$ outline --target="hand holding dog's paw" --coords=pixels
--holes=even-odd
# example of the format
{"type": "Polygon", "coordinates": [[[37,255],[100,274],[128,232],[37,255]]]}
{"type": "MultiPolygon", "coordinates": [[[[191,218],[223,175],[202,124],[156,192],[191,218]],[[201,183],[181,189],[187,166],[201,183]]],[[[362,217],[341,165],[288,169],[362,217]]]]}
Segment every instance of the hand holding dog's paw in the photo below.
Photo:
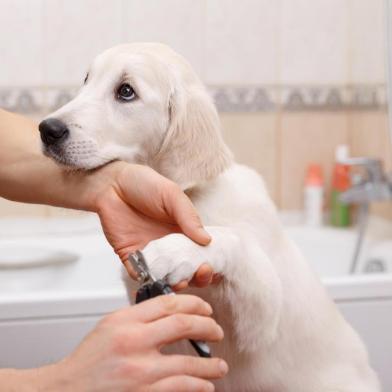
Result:
{"type": "Polygon", "coordinates": [[[191,240],[182,234],[171,234],[157,240],[152,241],[143,249],[143,253],[153,276],[158,279],[166,278],[169,284],[174,285],[185,280],[190,280],[198,269],[203,263],[208,262],[208,247],[203,247],[196,244],[191,240]]]}

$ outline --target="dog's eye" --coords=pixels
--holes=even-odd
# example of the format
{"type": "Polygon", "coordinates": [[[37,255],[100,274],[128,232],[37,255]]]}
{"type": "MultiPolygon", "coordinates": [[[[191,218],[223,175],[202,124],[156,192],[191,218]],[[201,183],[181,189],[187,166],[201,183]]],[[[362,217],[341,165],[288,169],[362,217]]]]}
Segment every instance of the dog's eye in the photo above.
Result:
{"type": "Polygon", "coordinates": [[[86,84],[87,83],[89,74],[87,73],[84,79],[84,82],[82,83],[86,84]]]}
{"type": "Polygon", "coordinates": [[[117,90],[117,98],[123,101],[129,101],[133,100],[136,96],[136,95],[133,89],[129,84],[126,83],[122,84],[121,84],[117,90]]]}

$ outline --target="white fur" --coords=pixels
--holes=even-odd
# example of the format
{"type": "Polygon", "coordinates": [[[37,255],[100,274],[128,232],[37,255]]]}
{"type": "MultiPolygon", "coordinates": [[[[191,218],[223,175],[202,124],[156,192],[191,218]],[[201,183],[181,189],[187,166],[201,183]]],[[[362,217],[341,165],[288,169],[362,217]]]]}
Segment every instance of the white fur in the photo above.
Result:
{"type": "Polygon", "coordinates": [[[181,185],[193,201],[213,239],[207,247],[199,246],[181,234],[173,234],[152,242],[145,247],[144,253],[154,275],[174,283],[190,278],[202,263],[208,261],[216,271],[225,275],[221,285],[193,291],[213,304],[215,317],[225,330],[225,342],[213,346],[214,354],[228,360],[230,372],[223,382],[217,382],[217,390],[228,392],[372,392],[380,390],[376,375],[369,366],[366,351],[359,337],[343,318],[327,295],[322,285],[280,224],[274,207],[259,176],[252,169],[232,163],[231,154],[221,138],[217,113],[203,86],[185,61],[167,47],[157,44],[129,44],[110,49],[96,59],[89,73],[89,80],[74,100],[50,116],[64,120],[71,130],[71,136],[64,146],[61,158],[53,157],[70,166],[88,169],[101,165],[113,159],[120,159],[149,165],[181,185]],[[113,91],[124,75],[141,98],[131,103],[118,103],[113,96],[113,91]],[[89,154],[80,150],[84,142],[89,145],[89,154]]]}

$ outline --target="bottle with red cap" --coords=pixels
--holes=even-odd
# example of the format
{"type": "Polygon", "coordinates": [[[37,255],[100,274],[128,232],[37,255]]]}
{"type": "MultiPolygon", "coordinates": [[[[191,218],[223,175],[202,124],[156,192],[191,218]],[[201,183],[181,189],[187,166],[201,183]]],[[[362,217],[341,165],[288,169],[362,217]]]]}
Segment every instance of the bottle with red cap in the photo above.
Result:
{"type": "Polygon", "coordinates": [[[305,223],[310,226],[321,226],[323,222],[324,191],[324,186],[323,173],[321,165],[316,163],[311,163],[308,167],[305,182],[304,197],[304,201],[305,223]]]}
{"type": "Polygon", "coordinates": [[[345,227],[349,226],[351,222],[350,215],[350,206],[341,202],[340,197],[341,194],[350,188],[351,184],[350,177],[350,167],[341,162],[347,159],[349,154],[347,145],[340,145],[336,147],[335,156],[336,162],[334,167],[332,179],[331,200],[331,225],[339,227],[345,227]]]}

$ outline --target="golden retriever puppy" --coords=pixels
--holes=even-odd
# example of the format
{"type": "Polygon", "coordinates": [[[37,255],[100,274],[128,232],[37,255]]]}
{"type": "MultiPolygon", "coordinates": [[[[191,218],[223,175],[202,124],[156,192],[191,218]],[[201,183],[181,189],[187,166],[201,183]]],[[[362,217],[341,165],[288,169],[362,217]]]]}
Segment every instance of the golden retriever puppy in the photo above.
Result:
{"type": "Polygon", "coordinates": [[[343,318],[294,244],[287,236],[280,224],[274,207],[258,174],[249,168],[235,163],[221,136],[219,119],[215,107],[206,90],[187,62],[165,45],[150,43],[136,43],[117,46],[104,52],[94,60],[82,88],[76,98],[52,114],[40,124],[44,152],[61,164],[74,168],[91,169],[117,159],[148,165],[181,186],[196,206],[212,238],[211,244],[205,247],[199,246],[181,234],[172,234],[149,243],[143,251],[155,277],[166,279],[171,284],[190,278],[202,263],[207,261],[225,278],[220,285],[194,291],[213,305],[215,318],[224,328],[225,340],[213,347],[214,354],[223,357],[229,364],[231,370],[225,379],[216,383],[217,391],[234,392],[375,392],[380,390],[376,375],[369,365],[366,350],[359,337],[343,318]]]}

